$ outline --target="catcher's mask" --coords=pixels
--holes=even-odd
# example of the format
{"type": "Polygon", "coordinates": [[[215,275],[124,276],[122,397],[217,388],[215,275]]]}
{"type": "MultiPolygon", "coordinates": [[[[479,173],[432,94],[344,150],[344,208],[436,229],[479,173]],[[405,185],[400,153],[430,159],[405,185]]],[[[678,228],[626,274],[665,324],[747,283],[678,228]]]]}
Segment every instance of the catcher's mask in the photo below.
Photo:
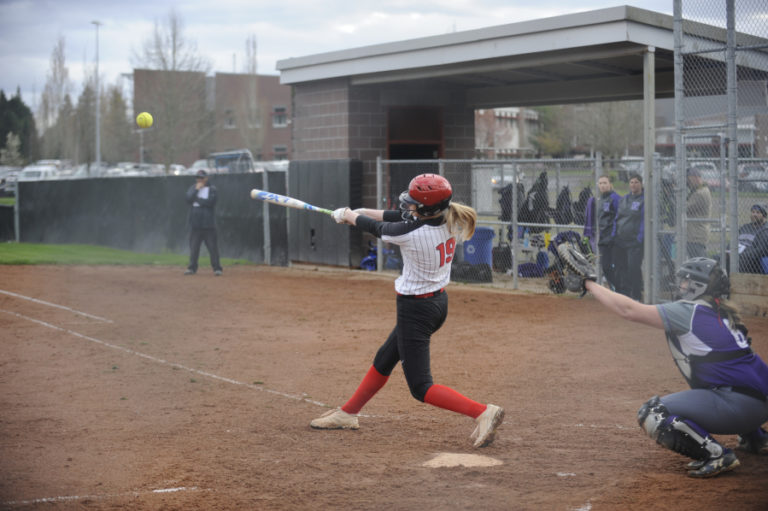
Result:
{"type": "Polygon", "coordinates": [[[408,190],[401,193],[399,197],[401,210],[404,218],[407,218],[411,212],[409,205],[416,205],[416,212],[423,216],[428,217],[436,216],[448,208],[452,197],[452,189],[448,180],[441,176],[436,174],[423,174],[413,178],[410,183],[408,190]]]}
{"type": "Polygon", "coordinates": [[[676,273],[679,298],[686,300],[695,300],[706,294],[716,298],[730,296],[730,282],[726,273],[720,268],[715,260],[702,257],[695,257],[685,261],[676,273]]]}

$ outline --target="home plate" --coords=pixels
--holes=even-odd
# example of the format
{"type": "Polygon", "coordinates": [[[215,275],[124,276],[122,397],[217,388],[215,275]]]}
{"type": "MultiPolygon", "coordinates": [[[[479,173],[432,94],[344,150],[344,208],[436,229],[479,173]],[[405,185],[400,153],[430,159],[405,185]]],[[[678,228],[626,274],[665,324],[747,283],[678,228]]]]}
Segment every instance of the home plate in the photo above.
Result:
{"type": "Polygon", "coordinates": [[[464,466],[465,467],[487,467],[500,465],[504,463],[499,460],[486,456],[471,454],[449,453],[439,453],[433,458],[422,465],[431,468],[464,466]]]}

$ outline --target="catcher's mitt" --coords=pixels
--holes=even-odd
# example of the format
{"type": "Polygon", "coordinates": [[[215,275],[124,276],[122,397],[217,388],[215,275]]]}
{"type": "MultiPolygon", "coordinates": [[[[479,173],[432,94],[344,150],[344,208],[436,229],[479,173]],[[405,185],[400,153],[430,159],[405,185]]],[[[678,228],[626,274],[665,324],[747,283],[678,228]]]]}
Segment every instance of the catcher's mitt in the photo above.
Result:
{"type": "Polygon", "coordinates": [[[575,247],[568,243],[562,243],[557,248],[558,254],[566,267],[567,271],[564,276],[563,280],[566,288],[572,292],[586,293],[586,289],[584,285],[585,280],[597,281],[597,273],[592,258],[585,255],[575,247]]]}

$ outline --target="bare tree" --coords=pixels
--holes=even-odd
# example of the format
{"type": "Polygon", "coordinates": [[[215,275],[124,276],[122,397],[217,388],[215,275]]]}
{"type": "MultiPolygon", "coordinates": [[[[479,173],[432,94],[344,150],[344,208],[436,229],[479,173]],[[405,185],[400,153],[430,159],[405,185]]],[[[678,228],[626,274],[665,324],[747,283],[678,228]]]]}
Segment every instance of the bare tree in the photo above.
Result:
{"type": "Polygon", "coordinates": [[[3,165],[19,167],[23,165],[23,158],[21,154],[21,142],[19,136],[11,132],[8,132],[6,138],[5,148],[0,149],[0,165],[3,165]]]}
{"type": "Polygon", "coordinates": [[[106,100],[101,102],[102,108],[102,156],[107,161],[114,162],[134,160],[137,153],[137,138],[132,132],[132,127],[127,118],[127,104],[119,86],[110,86],[107,91],[106,100]]]}
{"type": "Polygon", "coordinates": [[[245,75],[242,79],[244,83],[236,110],[238,128],[243,147],[250,149],[256,159],[261,159],[265,152],[263,146],[267,119],[265,110],[261,105],[259,94],[260,90],[259,86],[257,48],[257,42],[255,34],[247,37],[245,50],[246,56],[244,68],[245,75]]]}
{"type": "MultiPolygon", "coordinates": [[[[92,121],[95,117],[96,100],[95,91],[95,75],[87,78],[86,83],[76,105],[73,116],[75,121],[70,128],[73,132],[74,140],[72,145],[73,149],[73,160],[77,162],[89,163],[89,174],[94,176],[94,169],[90,168],[90,162],[95,161],[96,148],[95,137],[92,121]]],[[[95,169],[96,177],[101,171],[101,169],[95,169]]]]}
{"type": "Polygon", "coordinates": [[[573,122],[573,110],[571,106],[546,106],[533,108],[539,113],[539,131],[529,139],[536,151],[538,156],[563,157],[568,156],[574,137],[572,126],[573,122]]]}
{"type": "Polygon", "coordinates": [[[167,164],[180,162],[180,158],[195,158],[200,152],[199,147],[211,131],[210,114],[206,107],[206,75],[211,67],[209,62],[198,54],[196,43],[183,37],[183,18],[172,8],[163,24],[156,22],[151,36],[145,41],[142,52],[133,56],[135,67],[150,70],[142,79],[136,76],[138,69],[134,73],[134,112],[146,111],[151,112],[156,122],[144,139],[151,161],[167,164]]]}
{"type": "Polygon", "coordinates": [[[246,40],[246,51],[245,49],[246,56],[244,70],[246,74],[258,75],[257,37],[255,35],[250,35],[246,40]]]}
{"type": "Polygon", "coordinates": [[[575,125],[575,134],[579,134],[579,141],[603,153],[606,157],[617,158],[627,153],[631,147],[642,143],[642,129],[643,125],[642,102],[638,101],[624,101],[620,102],[608,102],[587,104],[581,107],[575,125]]]}
{"type": "Polygon", "coordinates": [[[496,127],[495,122],[495,113],[494,109],[484,109],[475,112],[475,146],[477,150],[477,157],[491,159],[494,157],[494,148],[496,127]]]}
{"type": "MultiPolygon", "coordinates": [[[[41,133],[45,133],[56,124],[61,109],[71,90],[71,84],[65,60],[65,38],[60,36],[52,52],[50,62],[50,68],[41,98],[38,114],[38,127],[41,133]]],[[[62,144],[61,133],[52,133],[43,140],[42,153],[55,156],[55,152],[60,150],[62,144]]]]}
{"type": "Polygon", "coordinates": [[[642,101],[624,101],[541,107],[535,108],[539,113],[541,130],[532,140],[541,155],[564,157],[576,150],[586,150],[599,151],[609,158],[617,158],[642,142],[642,101]]]}

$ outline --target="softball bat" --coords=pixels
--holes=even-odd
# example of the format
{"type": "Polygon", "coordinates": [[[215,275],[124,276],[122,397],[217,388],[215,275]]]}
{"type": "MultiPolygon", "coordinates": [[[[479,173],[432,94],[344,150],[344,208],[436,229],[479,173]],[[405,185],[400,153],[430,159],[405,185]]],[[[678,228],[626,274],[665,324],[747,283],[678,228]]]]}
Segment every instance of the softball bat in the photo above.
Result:
{"type": "Polygon", "coordinates": [[[290,208],[301,209],[319,212],[330,215],[334,212],[330,210],[318,207],[307,203],[298,199],[278,194],[257,189],[252,189],[250,193],[251,198],[290,208]]]}

